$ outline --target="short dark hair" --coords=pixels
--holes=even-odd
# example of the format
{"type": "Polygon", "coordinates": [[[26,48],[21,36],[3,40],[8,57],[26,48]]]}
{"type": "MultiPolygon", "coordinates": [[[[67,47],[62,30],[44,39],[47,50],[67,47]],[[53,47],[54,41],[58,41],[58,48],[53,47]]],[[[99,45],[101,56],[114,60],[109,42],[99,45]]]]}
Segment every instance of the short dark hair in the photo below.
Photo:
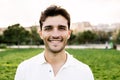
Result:
{"type": "Polygon", "coordinates": [[[53,5],[49,7],[41,13],[41,16],[39,21],[40,25],[40,29],[42,30],[43,23],[46,19],[47,17],[51,16],[55,16],[60,15],[64,17],[66,20],[67,18],[68,24],[68,29],[70,29],[70,16],[68,12],[63,8],[62,9],[59,5],[59,7],[55,5],[53,5]]]}

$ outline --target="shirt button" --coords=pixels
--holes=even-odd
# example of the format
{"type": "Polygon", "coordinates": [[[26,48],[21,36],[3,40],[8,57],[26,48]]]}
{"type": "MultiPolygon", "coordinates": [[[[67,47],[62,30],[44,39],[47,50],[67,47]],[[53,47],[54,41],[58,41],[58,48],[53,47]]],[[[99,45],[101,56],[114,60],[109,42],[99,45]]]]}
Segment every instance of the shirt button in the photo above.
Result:
{"type": "Polygon", "coordinates": [[[49,72],[52,72],[50,69],[49,72]]]}

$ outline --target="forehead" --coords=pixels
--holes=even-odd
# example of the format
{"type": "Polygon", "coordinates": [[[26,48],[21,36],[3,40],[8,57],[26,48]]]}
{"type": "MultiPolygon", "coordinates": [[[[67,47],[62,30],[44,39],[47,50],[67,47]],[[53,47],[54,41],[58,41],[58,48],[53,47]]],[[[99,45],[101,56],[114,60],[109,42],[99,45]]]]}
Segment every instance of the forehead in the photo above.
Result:
{"type": "Polygon", "coordinates": [[[68,26],[68,24],[66,23],[68,23],[67,19],[66,19],[62,16],[60,15],[56,15],[58,16],[51,16],[47,17],[45,21],[43,23],[43,27],[46,26],[50,25],[55,26],[61,25],[68,26]]]}

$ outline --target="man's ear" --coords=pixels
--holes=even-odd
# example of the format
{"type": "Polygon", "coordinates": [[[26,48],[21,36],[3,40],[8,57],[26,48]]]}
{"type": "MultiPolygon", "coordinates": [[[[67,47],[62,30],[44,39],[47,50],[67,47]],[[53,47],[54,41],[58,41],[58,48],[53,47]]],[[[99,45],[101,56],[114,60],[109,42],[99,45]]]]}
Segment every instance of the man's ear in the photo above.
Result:
{"type": "Polygon", "coordinates": [[[41,39],[43,39],[42,32],[42,30],[39,30],[39,34],[41,39]]]}
{"type": "Polygon", "coordinates": [[[68,33],[68,38],[66,39],[69,39],[71,35],[71,32],[73,31],[69,30],[68,33]]]}

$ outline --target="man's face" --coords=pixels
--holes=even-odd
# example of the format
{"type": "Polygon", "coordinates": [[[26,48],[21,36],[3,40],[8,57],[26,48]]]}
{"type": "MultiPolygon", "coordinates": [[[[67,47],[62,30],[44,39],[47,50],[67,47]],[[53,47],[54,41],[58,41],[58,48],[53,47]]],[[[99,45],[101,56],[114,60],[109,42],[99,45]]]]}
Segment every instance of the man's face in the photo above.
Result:
{"type": "Polygon", "coordinates": [[[47,18],[46,19],[43,23],[42,30],[40,31],[40,35],[44,42],[46,48],[44,48],[48,51],[55,53],[62,52],[60,51],[64,50],[66,44],[68,39],[69,39],[71,31],[68,29],[68,26],[67,21],[63,16],[59,15],[57,16],[51,16],[47,18]]]}

